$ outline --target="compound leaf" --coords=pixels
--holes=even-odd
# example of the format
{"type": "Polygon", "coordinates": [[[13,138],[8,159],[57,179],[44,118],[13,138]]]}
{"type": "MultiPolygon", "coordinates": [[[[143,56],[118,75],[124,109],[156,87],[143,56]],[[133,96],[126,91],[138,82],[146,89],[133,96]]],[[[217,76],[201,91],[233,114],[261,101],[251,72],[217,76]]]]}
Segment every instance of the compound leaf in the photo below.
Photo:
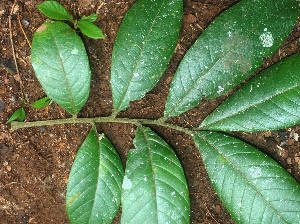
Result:
{"type": "Polygon", "coordinates": [[[37,6],[40,10],[41,12],[47,16],[52,19],[61,20],[67,20],[71,22],[73,22],[73,20],[71,16],[67,11],[62,5],[55,1],[46,1],[37,6]]]}
{"type": "Polygon", "coordinates": [[[87,54],[83,43],[78,35],[67,24],[60,22],[52,22],[48,21],[41,26],[34,35],[32,44],[31,55],[32,64],[36,75],[44,90],[49,97],[65,109],[72,114],[77,114],[85,103],[88,97],[90,89],[91,75],[87,54]]]}
{"type": "MultiPolygon", "coordinates": [[[[77,22],[77,24],[78,26],[85,35],[91,38],[97,39],[100,38],[104,38],[104,36],[101,30],[96,25],[89,21],[84,19],[82,19],[77,22]]],[[[89,18],[88,16],[87,18],[89,18]]]]}
{"type": "Polygon", "coordinates": [[[170,90],[165,109],[165,116],[166,118],[178,115],[196,106],[201,100],[203,96],[211,99],[224,94],[237,85],[256,70],[263,62],[262,58],[272,55],[283,42],[291,31],[295,24],[299,16],[298,7],[298,2],[294,0],[243,0],[223,13],[215,19],[203,33],[187,53],[179,66],[171,83],[170,90]]]}
{"type": "Polygon", "coordinates": [[[72,223],[111,223],[118,210],[120,205],[122,180],[124,175],[122,163],[116,151],[108,139],[103,135],[98,138],[96,131],[92,129],[79,150],[72,166],[68,181],[66,197],[66,207],[69,218],[72,223]]]}
{"type": "Polygon", "coordinates": [[[115,111],[120,111],[129,107],[129,102],[135,100],[141,99],[144,95],[154,87],[165,70],[169,61],[173,54],[179,34],[182,19],[183,9],[183,5],[182,0],[159,0],[155,1],[143,0],[139,0],[133,5],[124,18],[119,30],[115,41],[112,55],[111,72],[111,83],[112,87],[113,103],[115,111]]]}
{"type": "Polygon", "coordinates": [[[219,133],[203,132],[197,132],[194,136],[195,142],[202,156],[207,172],[218,195],[236,223],[295,223],[300,223],[300,186],[282,167],[269,157],[248,144],[234,138],[219,133]]]}
{"type": "Polygon", "coordinates": [[[299,53],[283,60],[265,70],[253,78],[232,95],[224,102],[211,114],[204,120],[200,127],[206,130],[233,131],[251,131],[249,132],[259,131],[276,130],[288,127],[300,123],[300,64],[300,55],[299,53]]]}
{"type": "Polygon", "coordinates": [[[135,149],[130,150],[128,156],[122,188],[122,215],[121,219],[122,223],[189,223],[189,215],[190,211],[189,198],[189,194],[186,180],[180,163],[173,150],[158,136],[148,128],[142,127],[138,127],[136,131],[136,136],[134,140],[135,149]]]}

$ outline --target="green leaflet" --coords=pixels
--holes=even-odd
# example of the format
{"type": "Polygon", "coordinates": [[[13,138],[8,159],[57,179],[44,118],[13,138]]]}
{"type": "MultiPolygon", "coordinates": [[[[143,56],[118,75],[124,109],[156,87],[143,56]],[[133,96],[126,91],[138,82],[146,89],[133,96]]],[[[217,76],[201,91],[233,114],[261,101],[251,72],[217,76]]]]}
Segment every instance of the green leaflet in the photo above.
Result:
{"type": "Polygon", "coordinates": [[[93,22],[98,19],[99,15],[95,14],[91,14],[91,15],[87,17],[86,17],[84,14],[80,20],[81,21],[87,21],[92,23],[93,22]]]}
{"type": "Polygon", "coordinates": [[[300,223],[300,188],[297,182],[280,166],[276,162],[253,147],[234,138],[219,133],[203,132],[197,132],[194,136],[195,142],[202,156],[207,171],[214,187],[218,195],[236,223],[259,223],[270,224],[274,223],[278,224],[283,223],[300,223]]]}
{"type": "Polygon", "coordinates": [[[103,135],[98,138],[96,131],[92,129],[79,150],[74,161],[69,177],[66,196],[66,205],[67,213],[71,222],[80,224],[84,223],[88,223],[92,224],[97,223],[111,223],[119,208],[120,203],[122,182],[124,174],[123,170],[122,163],[116,151],[108,139],[103,135]]]}
{"type": "Polygon", "coordinates": [[[132,6],[125,16],[117,34],[112,55],[111,72],[111,82],[113,99],[113,103],[115,111],[120,111],[129,107],[129,102],[135,100],[141,99],[144,95],[154,87],[165,70],[169,61],[173,54],[178,37],[182,19],[183,9],[183,5],[182,0],[158,0],[154,1],[144,0],[139,0],[132,6]]]}
{"type": "Polygon", "coordinates": [[[87,100],[89,94],[91,78],[91,72],[89,66],[89,62],[85,48],[81,40],[74,30],[70,28],[67,24],[60,22],[53,22],[47,21],[35,32],[33,39],[31,51],[31,57],[32,63],[35,73],[47,95],[57,103],[73,115],[78,113],[87,100]]]}
{"type": "Polygon", "coordinates": [[[237,85],[256,70],[263,63],[262,58],[267,56],[271,56],[283,42],[294,26],[299,16],[298,7],[298,2],[294,0],[243,0],[217,17],[201,35],[185,56],[176,72],[171,84],[170,90],[165,109],[165,118],[179,115],[198,105],[202,97],[214,98],[224,94],[237,85]]]}
{"type": "Polygon", "coordinates": [[[300,123],[300,55],[299,53],[283,60],[265,70],[253,78],[232,95],[204,120],[200,127],[206,130],[225,131],[247,131],[251,132],[258,131],[276,130],[288,127],[300,123]]]}
{"type": "Polygon", "coordinates": [[[52,19],[61,20],[67,20],[71,22],[73,22],[73,20],[71,16],[64,7],[57,2],[55,1],[46,1],[37,6],[40,10],[41,12],[47,16],[52,19]]]}
{"type": "Polygon", "coordinates": [[[82,17],[82,19],[77,22],[77,24],[78,26],[85,35],[91,38],[97,39],[100,38],[104,38],[104,36],[101,30],[95,25],[91,22],[94,18],[93,17],[94,13],[92,16],[88,17],[82,17]]]}
{"type": "Polygon", "coordinates": [[[51,101],[48,96],[46,97],[45,97],[35,102],[30,106],[33,106],[35,108],[41,108],[45,106],[49,105],[49,104],[51,101]]]}
{"type": "Polygon", "coordinates": [[[25,118],[25,114],[26,116],[25,110],[22,108],[19,109],[13,113],[13,114],[10,118],[6,123],[7,124],[12,121],[17,119],[18,117],[19,122],[22,122],[25,118]]]}
{"type": "Polygon", "coordinates": [[[135,149],[130,150],[127,160],[125,174],[122,187],[122,215],[121,219],[122,223],[189,223],[189,215],[190,211],[189,198],[189,194],[186,180],[180,163],[173,150],[158,136],[148,128],[140,126],[136,131],[136,136],[134,140],[135,149]]]}

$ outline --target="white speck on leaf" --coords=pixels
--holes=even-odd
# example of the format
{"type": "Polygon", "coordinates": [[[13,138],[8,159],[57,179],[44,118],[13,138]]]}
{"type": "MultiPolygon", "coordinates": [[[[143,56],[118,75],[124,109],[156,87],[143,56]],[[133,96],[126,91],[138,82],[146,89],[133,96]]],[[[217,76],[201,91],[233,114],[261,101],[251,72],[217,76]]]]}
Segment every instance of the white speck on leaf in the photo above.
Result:
{"type": "Polygon", "coordinates": [[[130,178],[129,180],[125,174],[123,181],[122,188],[125,189],[130,189],[132,185],[131,180],[130,182],[130,178]]]}
{"type": "Polygon", "coordinates": [[[257,167],[253,166],[248,169],[248,170],[250,174],[253,178],[256,178],[262,176],[262,172],[260,167],[257,167]]]}
{"type": "Polygon", "coordinates": [[[261,34],[259,38],[264,48],[265,47],[269,47],[273,46],[274,39],[271,32],[266,32],[262,34],[261,34]]]}
{"type": "Polygon", "coordinates": [[[78,54],[78,50],[79,49],[75,48],[71,51],[71,54],[78,54]]]}
{"type": "Polygon", "coordinates": [[[222,86],[218,86],[219,91],[218,89],[217,93],[220,94],[223,90],[224,92],[224,88],[222,86]]]}

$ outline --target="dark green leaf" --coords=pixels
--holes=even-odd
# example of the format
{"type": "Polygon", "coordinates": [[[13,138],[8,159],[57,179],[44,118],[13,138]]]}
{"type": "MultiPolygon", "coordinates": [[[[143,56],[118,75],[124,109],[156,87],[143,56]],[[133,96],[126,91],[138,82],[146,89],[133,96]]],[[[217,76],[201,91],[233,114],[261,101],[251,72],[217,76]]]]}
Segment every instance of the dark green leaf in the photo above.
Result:
{"type": "Polygon", "coordinates": [[[253,78],[235,93],[231,96],[203,121],[200,127],[207,130],[234,131],[251,131],[249,132],[259,131],[276,130],[288,127],[300,123],[300,63],[300,55],[299,53],[281,61],[273,66],[265,70],[253,78]]]}
{"type": "Polygon", "coordinates": [[[73,22],[73,20],[71,16],[64,7],[57,2],[55,1],[46,1],[37,6],[40,10],[41,12],[47,16],[52,19],[61,20],[67,20],[71,22],[73,22]]]}
{"type": "Polygon", "coordinates": [[[32,106],[36,108],[41,108],[48,105],[49,104],[51,100],[49,100],[49,97],[44,97],[46,98],[43,98],[35,102],[34,102],[32,106]]]}
{"type": "Polygon", "coordinates": [[[25,116],[25,112],[23,108],[21,108],[19,109],[13,113],[13,114],[10,118],[6,123],[7,124],[12,121],[18,118],[19,118],[19,121],[22,122],[24,120],[25,116]]]}
{"type": "Polygon", "coordinates": [[[81,20],[77,22],[77,24],[78,26],[85,35],[91,38],[97,39],[100,38],[104,38],[104,36],[101,30],[95,25],[91,22],[83,20],[81,20]]]}
{"type": "Polygon", "coordinates": [[[256,70],[263,62],[262,58],[272,55],[284,41],[295,25],[299,15],[298,6],[299,2],[292,0],[243,0],[220,15],[215,20],[201,35],[185,56],[176,72],[171,84],[170,90],[165,109],[165,117],[169,117],[176,116],[198,105],[203,96],[211,99],[224,94],[244,80],[256,70]]]}
{"type": "Polygon", "coordinates": [[[180,163],[173,150],[158,136],[148,128],[142,127],[138,127],[136,131],[136,136],[134,140],[135,149],[129,151],[122,188],[122,215],[121,219],[122,223],[189,223],[189,215],[190,211],[189,198],[189,194],[186,180],[180,163]]]}
{"type": "Polygon", "coordinates": [[[111,81],[114,107],[115,111],[120,111],[129,107],[129,102],[135,100],[141,99],[144,95],[154,87],[165,70],[169,61],[173,54],[179,34],[179,30],[181,25],[183,6],[182,0],[159,0],[155,1],[143,0],[139,0],[133,5],[124,18],[119,30],[115,41],[112,55],[111,74],[111,81]]]}
{"type": "Polygon", "coordinates": [[[88,57],[84,45],[78,35],[67,24],[60,22],[50,22],[50,21],[43,24],[34,35],[31,51],[31,57],[32,63],[35,73],[47,95],[66,110],[72,114],[77,114],[85,103],[88,97],[90,89],[91,71],[90,72],[88,57]]]}
{"type": "Polygon", "coordinates": [[[98,139],[96,131],[93,128],[80,148],[73,163],[68,181],[66,197],[66,205],[67,213],[71,222],[80,224],[85,223],[111,223],[119,208],[120,203],[122,182],[124,174],[123,170],[122,163],[116,151],[108,139],[103,135],[98,139]]]}
{"type": "Polygon", "coordinates": [[[236,223],[277,223],[300,223],[300,186],[290,175],[287,171],[286,171],[273,160],[255,148],[234,138],[219,133],[201,132],[196,132],[194,138],[195,142],[202,156],[207,171],[215,190],[236,223]]]}
{"type": "Polygon", "coordinates": [[[93,22],[100,16],[96,14],[93,14],[87,17],[83,15],[83,17],[79,20],[82,21],[87,21],[92,23],[93,22]]]}

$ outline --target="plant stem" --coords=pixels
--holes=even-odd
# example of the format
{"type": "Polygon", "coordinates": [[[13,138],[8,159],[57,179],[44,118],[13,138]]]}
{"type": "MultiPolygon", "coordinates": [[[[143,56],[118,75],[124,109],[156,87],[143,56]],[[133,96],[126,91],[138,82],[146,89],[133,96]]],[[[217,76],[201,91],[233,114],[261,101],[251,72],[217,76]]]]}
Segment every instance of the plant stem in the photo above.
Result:
{"type": "Polygon", "coordinates": [[[99,123],[106,123],[104,122],[113,123],[124,123],[133,124],[137,126],[142,125],[157,125],[173,129],[184,132],[190,135],[191,131],[191,130],[187,128],[182,127],[168,123],[163,122],[159,120],[141,119],[118,118],[116,118],[109,116],[111,117],[107,117],[85,118],[77,118],[75,117],[63,119],[51,120],[42,121],[24,122],[12,121],[11,124],[11,130],[14,131],[22,128],[29,127],[43,126],[50,125],[62,124],[75,123],[92,123],[90,124],[99,123]]]}

